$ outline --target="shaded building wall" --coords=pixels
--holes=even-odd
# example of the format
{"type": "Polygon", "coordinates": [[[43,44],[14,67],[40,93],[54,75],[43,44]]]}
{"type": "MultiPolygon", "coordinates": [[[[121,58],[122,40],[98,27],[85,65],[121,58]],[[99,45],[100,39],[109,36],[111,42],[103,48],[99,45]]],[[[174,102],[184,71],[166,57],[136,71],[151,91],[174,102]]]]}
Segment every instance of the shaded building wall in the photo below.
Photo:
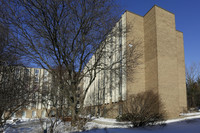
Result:
{"type": "MultiPolygon", "coordinates": [[[[126,64],[126,61],[123,57],[126,51],[126,36],[127,35],[123,34],[126,27],[126,14],[123,14],[120,20],[116,23],[115,27],[113,27],[113,30],[103,43],[106,43],[105,48],[106,53],[105,54],[101,60],[99,64],[105,64],[108,66],[112,66],[112,69],[116,69],[114,70],[102,70],[98,72],[95,79],[89,88],[84,102],[85,106],[97,106],[99,105],[112,103],[118,102],[121,100],[125,100],[126,98],[126,73],[120,73],[120,68],[119,70],[120,63],[125,64],[126,64]],[[122,30],[120,34],[120,29],[122,30]],[[116,30],[116,34],[112,32],[115,32],[116,30]]],[[[91,58],[89,62],[88,61],[87,66],[85,69],[92,67],[95,62],[95,58],[99,56],[94,54],[91,58]]],[[[83,79],[84,84],[83,85],[83,89],[84,91],[87,87],[89,83],[90,77],[88,76],[83,79]]],[[[126,69],[124,65],[123,68],[121,66],[121,69],[126,69]]]]}
{"type": "Polygon", "coordinates": [[[183,34],[182,32],[176,31],[177,42],[178,62],[178,77],[179,93],[179,101],[180,111],[182,111],[182,112],[187,110],[187,100],[186,83],[185,68],[184,48],[183,41],[183,34]]]}

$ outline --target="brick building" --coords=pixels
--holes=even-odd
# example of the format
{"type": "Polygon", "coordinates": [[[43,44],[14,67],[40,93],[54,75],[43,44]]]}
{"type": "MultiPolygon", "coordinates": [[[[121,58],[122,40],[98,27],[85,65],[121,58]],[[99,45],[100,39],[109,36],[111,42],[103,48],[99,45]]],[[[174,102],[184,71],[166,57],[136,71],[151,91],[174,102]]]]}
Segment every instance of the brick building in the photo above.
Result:
{"type": "MultiPolygon", "coordinates": [[[[155,5],[143,16],[138,15],[134,13],[127,11],[122,15],[120,20],[117,22],[116,26],[122,28],[122,30],[127,31],[124,36],[111,38],[116,42],[109,44],[108,48],[110,52],[114,50],[118,45],[121,49],[113,56],[112,60],[104,60],[107,64],[111,63],[119,58],[122,53],[126,52],[130,45],[136,42],[140,42],[138,50],[142,51],[142,55],[139,59],[141,63],[137,67],[136,72],[132,73],[130,72],[123,75],[119,73],[118,75],[103,71],[98,73],[97,77],[90,87],[86,96],[85,103],[84,101],[85,106],[90,106],[94,107],[95,112],[101,113],[102,108],[113,106],[113,110],[104,114],[107,117],[115,117],[121,113],[121,107],[119,103],[124,100],[132,94],[135,94],[149,90],[153,90],[154,92],[158,93],[161,98],[168,116],[170,118],[178,117],[180,113],[187,109],[186,87],[185,72],[184,50],[183,41],[183,33],[176,30],[175,19],[175,15],[172,13],[155,5]],[[130,75],[134,81],[127,80],[130,75]],[[100,104],[101,108],[98,108],[100,104]]],[[[87,78],[84,79],[83,90],[87,85],[87,78]]],[[[123,59],[121,63],[128,64],[128,59],[123,59]]],[[[92,57],[89,63],[96,58],[92,57]]],[[[127,69],[124,67],[120,69],[127,69]]]]}

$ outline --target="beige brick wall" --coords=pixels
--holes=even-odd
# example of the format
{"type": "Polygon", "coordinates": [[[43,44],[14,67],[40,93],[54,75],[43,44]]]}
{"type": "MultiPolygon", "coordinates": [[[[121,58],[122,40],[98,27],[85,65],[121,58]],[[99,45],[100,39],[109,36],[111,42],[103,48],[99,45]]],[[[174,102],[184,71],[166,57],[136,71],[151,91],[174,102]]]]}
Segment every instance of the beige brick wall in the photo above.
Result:
{"type": "MultiPolygon", "coordinates": [[[[132,54],[132,56],[136,56],[133,54],[141,54],[139,61],[138,60],[139,65],[138,65],[136,70],[135,71],[131,71],[127,70],[127,95],[135,94],[145,91],[145,74],[144,51],[144,30],[143,21],[144,21],[143,17],[140,16],[135,14],[128,11],[126,13],[127,31],[126,42],[127,52],[133,52],[128,50],[130,49],[129,44],[133,45],[137,45],[137,52],[132,54]]],[[[132,61],[131,60],[130,58],[128,59],[127,60],[127,64],[132,61]]],[[[129,56],[129,53],[128,54],[129,56]]]]}
{"type": "Polygon", "coordinates": [[[157,49],[156,24],[155,8],[154,6],[144,17],[144,34],[145,52],[145,86],[145,90],[153,90],[156,92],[157,92],[158,86],[158,73],[157,68],[158,70],[157,55],[157,49]]]}
{"type": "Polygon", "coordinates": [[[186,88],[186,84],[185,69],[184,51],[183,40],[183,33],[178,31],[176,31],[177,42],[178,62],[178,78],[179,92],[179,96],[180,94],[179,99],[180,111],[185,111],[187,108],[187,103],[186,88]]]}
{"type": "Polygon", "coordinates": [[[178,116],[180,112],[179,111],[179,99],[178,78],[178,73],[177,50],[175,22],[175,15],[162,9],[158,7],[155,7],[156,20],[157,48],[158,71],[158,92],[165,106],[167,113],[169,117],[178,116]]]}
{"type": "Polygon", "coordinates": [[[175,21],[175,15],[155,5],[144,17],[139,16],[133,13],[127,12],[127,25],[130,26],[129,32],[127,34],[127,44],[132,43],[140,38],[141,42],[139,49],[142,51],[143,55],[140,60],[143,64],[138,66],[137,72],[132,74],[134,82],[127,81],[127,95],[136,94],[145,90],[153,90],[159,94],[163,102],[169,118],[178,117],[180,112],[186,109],[187,105],[186,95],[185,74],[184,50],[183,45],[183,36],[181,32],[176,32],[175,21]]]}

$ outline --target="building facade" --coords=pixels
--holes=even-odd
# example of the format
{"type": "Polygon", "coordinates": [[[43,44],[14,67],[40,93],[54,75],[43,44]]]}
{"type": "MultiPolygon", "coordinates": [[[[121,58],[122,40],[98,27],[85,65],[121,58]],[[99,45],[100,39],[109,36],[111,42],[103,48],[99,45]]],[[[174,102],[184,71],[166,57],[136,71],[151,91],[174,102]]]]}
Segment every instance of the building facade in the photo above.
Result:
{"type": "MultiPolygon", "coordinates": [[[[114,41],[106,46],[108,57],[112,51],[119,50],[108,59],[104,59],[104,64],[111,64],[121,58],[121,64],[126,64],[121,66],[118,70],[118,74],[109,71],[103,70],[98,73],[95,80],[91,85],[88,91],[84,102],[85,106],[93,106],[95,111],[99,113],[105,108],[108,108],[112,106],[113,109],[105,114],[106,117],[117,117],[121,112],[121,105],[130,95],[135,94],[149,90],[152,90],[156,93],[158,93],[165,107],[165,109],[169,118],[178,117],[180,113],[187,109],[186,85],[185,72],[184,50],[183,41],[183,33],[176,30],[175,19],[175,15],[168,11],[157,6],[153,6],[144,16],[141,16],[131,12],[127,11],[122,15],[120,20],[117,22],[116,27],[121,27],[122,31],[126,31],[123,36],[111,37],[114,41]],[[120,57],[135,43],[139,43],[137,50],[141,52],[142,54],[139,59],[140,63],[134,72],[126,71],[126,73],[122,74],[123,69],[129,69],[125,66],[129,63],[129,59],[120,57]]],[[[83,89],[86,88],[89,78],[84,79],[83,89]]],[[[95,59],[94,55],[88,64],[92,63],[95,59]]]]}
{"type": "MultiPolygon", "coordinates": [[[[175,21],[175,15],[172,13],[154,5],[144,16],[141,16],[131,12],[127,11],[121,16],[121,18],[113,29],[113,32],[117,32],[117,34],[110,34],[104,43],[107,43],[104,48],[106,52],[101,60],[102,64],[111,69],[99,69],[95,79],[90,86],[87,92],[84,103],[86,107],[93,107],[94,114],[99,113],[103,116],[115,118],[122,113],[122,106],[124,101],[133,94],[137,94],[148,90],[152,90],[159,95],[165,107],[165,109],[169,118],[178,117],[180,113],[187,109],[186,85],[185,72],[184,50],[183,43],[183,33],[176,30],[175,21]],[[140,62],[134,70],[135,71],[129,71],[129,65],[130,61],[136,58],[129,56],[129,51],[136,43],[138,48],[134,49],[138,51],[140,55],[138,61],[140,62]],[[104,110],[108,109],[108,111],[104,110]]],[[[46,117],[46,109],[51,110],[51,102],[45,104],[50,106],[44,107],[44,102],[41,100],[46,97],[47,98],[52,95],[41,93],[46,90],[49,93],[51,89],[53,81],[51,74],[45,69],[16,67],[16,74],[22,77],[26,74],[31,77],[29,88],[40,90],[35,92],[33,97],[34,101],[30,103],[31,104],[13,116],[16,117],[30,118],[39,117],[46,117]]],[[[87,88],[90,78],[86,76],[83,80],[82,85],[83,90],[87,88]]],[[[96,55],[93,55],[87,65],[88,68],[93,65],[96,59],[96,55]]]]}
{"type": "MultiPolygon", "coordinates": [[[[0,67],[0,85],[2,90],[7,90],[4,93],[5,97],[2,97],[0,100],[8,102],[10,104],[4,104],[5,106],[9,106],[11,109],[11,111],[7,110],[3,110],[3,111],[7,111],[9,112],[5,112],[3,116],[5,116],[11,113],[13,113],[11,118],[39,118],[55,116],[57,114],[56,113],[60,116],[67,113],[68,116],[70,112],[68,108],[67,100],[60,90],[56,75],[54,75],[50,72],[56,72],[56,68],[55,70],[48,70],[40,68],[33,68],[21,66],[2,66],[4,67],[0,67]],[[16,103],[17,100],[17,105],[11,103],[16,103]],[[5,95],[6,93],[12,95],[5,95]],[[18,106],[18,109],[14,107],[18,106]],[[11,92],[9,93],[6,92],[11,92]]],[[[1,108],[3,105],[3,103],[1,103],[1,108]]]]}
{"type": "MultiPolygon", "coordinates": [[[[11,104],[16,102],[16,101],[21,102],[25,102],[21,106],[19,102],[20,109],[11,116],[14,118],[27,118],[46,117],[47,115],[46,110],[50,109],[50,101],[46,100],[52,95],[49,95],[51,89],[52,81],[52,77],[47,70],[39,68],[29,68],[21,66],[3,66],[5,67],[1,67],[0,82],[1,81],[2,88],[9,89],[6,91],[10,91],[8,94],[7,92],[4,99],[2,96],[1,100],[9,102],[9,104],[3,103],[0,104],[5,104],[5,106],[11,106],[11,110],[18,106],[18,102],[17,105],[13,104],[11,104]],[[18,93],[13,95],[9,96],[9,94],[13,94],[11,93],[18,93]],[[21,98],[24,97],[25,99],[21,98]],[[18,86],[20,87],[15,87],[18,86]],[[47,92],[49,93],[44,93],[47,92]]],[[[5,114],[6,116],[6,111],[5,114]]]]}
{"type": "Polygon", "coordinates": [[[32,96],[33,101],[25,108],[18,113],[17,114],[18,116],[16,117],[29,118],[35,118],[46,117],[47,115],[46,109],[50,109],[50,106],[47,107],[45,103],[46,103],[46,99],[44,103],[43,99],[50,96],[49,94],[44,94],[45,91],[49,93],[50,93],[52,80],[52,76],[51,75],[47,70],[39,68],[21,68],[21,73],[23,73],[23,69],[25,69],[28,73],[31,79],[30,81],[29,88],[35,90],[35,93],[33,93],[33,98],[32,96]]]}

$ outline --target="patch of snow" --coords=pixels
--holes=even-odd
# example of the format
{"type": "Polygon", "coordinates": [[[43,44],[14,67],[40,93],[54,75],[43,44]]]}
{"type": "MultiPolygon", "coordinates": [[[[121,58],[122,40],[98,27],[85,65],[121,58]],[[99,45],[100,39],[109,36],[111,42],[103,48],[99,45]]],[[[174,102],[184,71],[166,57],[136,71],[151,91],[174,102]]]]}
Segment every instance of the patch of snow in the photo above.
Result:
{"type": "MultiPolygon", "coordinates": [[[[87,124],[86,127],[87,125],[89,129],[92,129],[92,125],[95,127],[100,128],[116,128],[114,127],[122,128],[126,128],[131,126],[131,123],[129,122],[119,122],[115,120],[117,119],[105,118],[101,117],[99,118],[94,118],[92,122],[88,123],[90,124],[92,124],[88,126],[87,124]]],[[[200,118],[200,112],[195,112],[197,113],[191,113],[179,114],[182,116],[187,116],[187,117],[175,119],[173,119],[165,121],[166,124],[170,123],[179,122],[187,120],[195,119],[200,118]]]]}
{"type": "Polygon", "coordinates": [[[95,118],[91,121],[93,122],[101,125],[106,125],[108,129],[108,126],[111,127],[109,126],[113,127],[111,126],[117,127],[115,126],[120,127],[130,127],[131,126],[131,122],[120,122],[116,121],[116,119],[107,118],[102,117],[98,118],[95,118]]]}
{"type": "Polygon", "coordinates": [[[188,120],[187,118],[187,120],[179,122],[173,123],[174,121],[170,123],[170,122],[165,126],[150,126],[139,128],[126,128],[114,127],[110,127],[106,125],[103,125],[91,123],[91,125],[90,125],[92,130],[83,132],[82,133],[116,133],[191,133],[199,133],[200,129],[200,119],[192,119],[188,120]],[[99,128],[101,129],[96,129],[99,128]],[[92,128],[93,127],[95,128],[92,128]]]}
{"type": "Polygon", "coordinates": [[[187,116],[183,118],[175,119],[167,120],[166,123],[180,122],[181,121],[195,119],[200,118],[200,112],[196,112],[192,113],[181,113],[180,116],[187,116]]]}
{"type": "Polygon", "coordinates": [[[191,113],[181,113],[180,116],[189,116],[200,115],[200,112],[195,112],[191,113]]]}
{"type": "Polygon", "coordinates": [[[109,122],[117,122],[116,119],[107,118],[101,117],[99,118],[94,119],[96,120],[109,122]]]}
{"type": "MultiPolygon", "coordinates": [[[[147,131],[140,128],[136,128],[132,129],[129,128],[131,124],[130,122],[119,122],[114,119],[99,117],[101,118],[92,117],[92,121],[87,123],[85,126],[86,131],[87,130],[92,130],[86,132],[93,133],[94,130],[96,132],[94,133],[109,132],[122,133],[126,132],[127,133],[131,132],[138,133],[154,133],[152,132],[161,133],[169,133],[167,132],[173,133],[171,132],[176,133],[175,131],[179,132],[180,131],[180,127],[183,128],[187,129],[186,131],[190,129],[192,133],[200,133],[195,131],[199,126],[198,131],[200,130],[200,125],[199,127],[200,122],[199,117],[200,119],[200,113],[198,112],[194,113],[180,114],[186,118],[184,118],[174,119],[166,121],[167,126],[162,129],[166,129],[163,131],[156,126],[152,128],[151,127],[151,131],[147,131]],[[194,130],[192,127],[190,126],[194,126],[194,130]],[[191,127],[186,127],[189,126],[191,127]]],[[[7,129],[5,133],[20,132],[27,132],[31,133],[42,132],[42,126],[40,120],[36,118],[30,119],[24,118],[20,118],[15,121],[14,119],[8,120],[7,124],[11,126],[7,129]]],[[[65,122],[58,121],[58,125],[56,129],[56,133],[69,133],[74,131],[78,131],[76,129],[71,127],[69,122],[65,122]]],[[[50,125],[50,122],[47,118],[43,120],[47,123],[47,127],[51,126],[50,125]]],[[[145,129],[149,128],[150,127],[145,127],[145,129]]],[[[186,132],[181,132],[181,133],[185,133],[186,132]]],[[[185,131],[183,130],[181,129],[181,131],[185,131]]]]}
{"type": "Polygon", "coordinates": [[[200,118],[200,115],[196,116],[192,116],[178,119],[175,119],[167,120],[166,123],[170,123],[183,121],[188,120],[200,118]]]}

